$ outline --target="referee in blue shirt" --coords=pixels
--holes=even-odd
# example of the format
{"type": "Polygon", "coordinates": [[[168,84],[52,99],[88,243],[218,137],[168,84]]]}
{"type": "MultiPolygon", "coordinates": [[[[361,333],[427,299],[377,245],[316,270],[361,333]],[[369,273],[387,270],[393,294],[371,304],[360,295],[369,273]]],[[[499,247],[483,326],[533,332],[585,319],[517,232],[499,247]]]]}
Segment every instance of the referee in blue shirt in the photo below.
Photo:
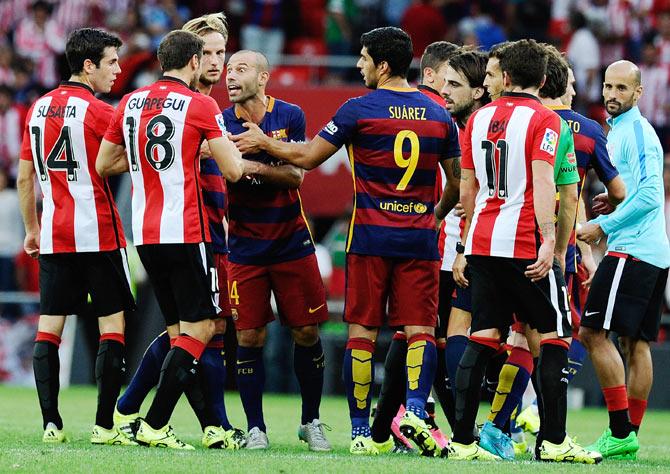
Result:
{"type": "Polygon", "coordinates": [[[659,329],[663,294],[670,264],[670,248],[665,229],[663,175],[663,150],[654,129],[640,113],[637,104],[642,92],[640,69],[630,61],[618,61],[607,67],[603,89],[604,100],[609,116],[608,151],[626,186],[626,199],[614,210],[601,195],[597,197],[594,210],[601,212],[600,216],[582,226],[577,235],[580,240],[591,243],[607,237],[607,252],[594,277],[581,322],[580,337],[589,352],[605,397],[610,419],[609,428],[589,449],[599,451],[605,457],[621,459],[635,459],[639,446],[637,435],[652,384],[653,372],[649,343],[656,340],[659,329]],[[611,340],[607,337],[610,330],[617,333],[630,372],[626,382],[623,361],[611,340]]]}

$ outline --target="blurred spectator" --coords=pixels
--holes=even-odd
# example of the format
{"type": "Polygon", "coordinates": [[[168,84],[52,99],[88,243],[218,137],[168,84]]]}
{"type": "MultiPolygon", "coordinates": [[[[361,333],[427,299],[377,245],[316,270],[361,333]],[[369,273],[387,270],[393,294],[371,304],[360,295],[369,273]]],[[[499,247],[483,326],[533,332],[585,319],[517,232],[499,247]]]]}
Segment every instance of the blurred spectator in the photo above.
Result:
{"type": "Polygon", "coordinates": [[[390,26],[400,26],[403,17],[406,11],[412,3],[412,0],[388,0],[384,2],[383,11],[383,16],[386,22],[390,26]]]}
{"type": "Polygon", "coordinates": [[[600,47],[595,36],[587,26],[586,18],[581,12],[573,11],[570,16],[570,27],[573,34],[567,46],[567,57],[572,65],[575,78],[578,104],[575,108],[583,110],[589,103],[600,102],[602,85],[600,78],[600,47]]]}
{"type": "Polygon", "coordinates": [[[65,33],[52,16],[52,5],[42,0],[38,0],[31,5],[31,13],[20,22],[15,30],[14,43],[17,53],[32,60],[35,65],[35,78],[43,87],[53,87],[58,81],[56,66],[56,56],[64,52],[65,44],[65,33]]]}
{"type": "Polygon", "coordinates": [[[13,57],[11,49],[7,46],[0,46],[0,85],[14,86],[15,77],[14,72],[12,69],[12,61],[13,57]]]}
{"type": "Polygon", "coordinates": [[[413,54],[415,58],[420,58],[427,46],[432,43],[444,39],[447,29],[447,25],[440,10],[434,4],[434,0],[414,0],[411,6],[406,10],[401,22],[402,29],[408,33],[412,38],[413,54]]]}
{"type": "Polygon", "coordinates": [[[62,0],[57,3],[57,7],[54,13],[54,18],[62,30],[67,33],[74,29],[82,27],[100,27],[104,25],[105,17],[105,9],[106,5],[104,0],[62,0]]]}
{"type": "Polygon", "coordinates": [[[642,61],[640,65],[641,77],[643,92],[640,98],[638,105],[642,113],[655,128],[663,146],[667,145],[668,133],[668,114],[670,107],[668,90],[669,80],[669,72],[667,68],[660,65],[658,55],[658,51],[653,43],[646,43],[643,48],[642,53],[642,61]]]}
{"type": "Polygon", "coordinates": [[[139,9],[142,20],[151,38],[151,49],[156,50],[161,40],[165,34],[174,29],[180,28],[190,16],[190,11],[186,6],[177,4],[176,0],[148,0],[141,3],[139,9]]]}
{"type": "Polygon", "coordinates": [[[22,220],[20,215],[18,197],[16,189],[8,187],[8,177],[7,173],[4,169],[0,168],[0,291],[14,291],[16,288],[16,280],[14,268],[14,258],[21,251],[24,237],[22,220]]]}
{"type": "Polygon", "coordinates": [[[670,11],[660,11],[656,18],[656,27],[657,33],[654,39],[654,42],[659,51],[660,65],[670,69],[670,11]]]}
{"type": "MultiPolygon", "coordinates": [[[[355,4],[355,0],[328,0],[326,7],[327,11],[326,21],[325,38],[327,48],[330,55],[347,55],[354,54],[354,45],[357,45],[358,39],[354,37],[353,26],[353,22],[357,14],[357,9],[355,4]]],[[[337,68],[333,68],[330,72],[336,75],[338,79],[342,79],[344,74],[343,69],[337,68]]]]}
{"type": "Polygon", "coordinates": [[[272,67],[277,65],[284,50],[286,39],[287,22],[299,16],[299,12],[293,0],[248,0],[246,3],[245,22],[240,31],[240,41],[242,49],[256,50],[264,53],[272,67]]]}
{"type": "Polygon", "coordinates": [[[26,16],[30,4],[30,0],[4,0],[0,2],[0,35],[6,35],[14,28],[17,22],[26,16]]]}
{"type": "Polygon", "coordinates": [[[15,179],[17,169],[22,137],[22,115],[20,110],[14,105],[14,93],[12,89],[4,85],[0,85],[0,138],[0,166],[3,170],[8,171],[11,177],[15,179]]]}
{"type": "Polygon", "coordinates": [[[480,46],[483,50],[487,51],[496,44],[503,42],[507,39],[502,27],[496,23],[492,15],[495,9],[491,2],[484,1],[471,4],[471,15],[461,20],[458,26],[459,32],[464,44],[476,46],[480,46]]]}

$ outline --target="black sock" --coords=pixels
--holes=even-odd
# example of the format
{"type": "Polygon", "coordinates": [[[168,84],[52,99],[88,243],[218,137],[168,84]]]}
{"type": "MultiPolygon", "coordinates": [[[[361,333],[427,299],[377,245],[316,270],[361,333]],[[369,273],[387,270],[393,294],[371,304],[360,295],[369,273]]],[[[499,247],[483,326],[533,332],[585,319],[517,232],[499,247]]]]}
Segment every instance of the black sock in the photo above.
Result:
{"type": "Polygon", "coordinates": [[[455,383],[456,396],[455,401],[455,425],[453,437],[453,441],[463,444],[471,444],[474,440],[473,427],[475,423],[479,404],[480,389],[486,365],[495,352],[493,348],[470,339],[458,367],[455,383]]]}
{"type": "Polygon", "coordinates": [[[556,344],[548,343],[541,346],[538,371],[541,389],[541,396],[544,415],[542,422],[545,426],[542,430],[543,439],[555,444],[560,444],[565,439],[566,433],[567,399],[568,369],[567,348],[556,344]]]}
{"type": "Polygon", "coordinates": [[[325,365],[325,360],[323,350],[320,339],[314,345],[307,347],[294,344],[294,370],[299,383],[301,394],[302,403],[301,424],[307,424],[320,417],[319,411],[323,389],[325,365]]]}
{"type": "Polygon", "coordinates": [[[186,350],[180,347],[175,346],[168,353],[163,363],[155,397],[145,419],[150,426],[155,429],[163,428],[167,424],[178,401],[181,395],[188,386],[196,383],[196,380],[198,360],[186,350]]]}
{"type": "Polygon", "coordinates": [[[486,368],[485,377],[483,387],[484,390],[483,399],[491,403],[496,393],[496,391],[499,381],[500,372],[508,357],[507,351],[503,351],[494,355],[489,361],[486,368]]]}
{"type": "Polygon", "coordinates": [[[636,431],[640,428],[631,424],[629,420],[629,412],[627,408],[623,410],[611,411],[608,412],[609,418],[609,425],[613,437],[621,439],[625,438],[634,430],[636,431]]]}
{"type": "Polygon", "coordinates": [[[452,430],[455,424],[454,401],[453,391],[449,385],[446,362],[446,352],[444,347],[440,348],[438,345],[437,350],[437,362],[435,380],[433,387],[436,395],[452,430]]]}
{"type": "Polygon", "coordinates": [[[125,346],[121,341],[110,339],[102,339],[100,343],[95,365],[95,374],[98,391],[98,401],[95,424],[109,430],[113,427],[113,414],[115,406],[125,374],[125,346]]]}
{"type": "Polygon", "coordinates": [[[407,345],[406,339],[393,339],[389,347],[385,361],[384,368],[384,377],[377,405],[375,417],[371,428],[373,441],[382,443],[388,440],[391,435],[391,426],[393,418],[397,415],[400,405],[405,402],[407,380],[406,371],[407,345]]]}
{"type": "Polygon", "coordinates": [[[185,387],[184,392],[190,405],[200,424],[202,430],[209,426],[219,426],[219,420],[213,408],[213,405],[207,394],[209,393],[205,371],[201,367],[197,367],[196,376],[194,382],[189,384],[185,387]]]}
{"type": "Polygon", "coordinates": [[[33,363],[34,373],[39,401],[43,419],[43,429],[50,422],[54,423],[58,429],[63,429],[63,422],[58,410],[59,378],[60,365],[57,345],[51,342],[45,341],[38,341],[34,343],[33,363]]]}
{"type": "Polygon", "coordinates": [[[544,419],[544,411],[542,402],[541,389],[539,381],[539,373],[538,369],[539,363],[539,357],[535,357],[533,360],[533,365],[534,369],[531,377],[531,381],[536,394],[536,402],[538,410],[538,415],[540,419],[540,430],[537,435],[536,440],[536,444],[535,449],[539,460],[539,448],[542,443],[543,439],[544,419]]]}

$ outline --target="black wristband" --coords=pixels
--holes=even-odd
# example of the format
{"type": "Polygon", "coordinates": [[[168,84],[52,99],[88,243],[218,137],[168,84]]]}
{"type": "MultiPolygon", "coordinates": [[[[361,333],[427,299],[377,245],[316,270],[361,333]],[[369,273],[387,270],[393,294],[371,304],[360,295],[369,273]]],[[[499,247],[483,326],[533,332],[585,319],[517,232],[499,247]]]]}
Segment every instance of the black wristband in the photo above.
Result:
{"type": "Polygon", "coordinates": [[[456,243],[456,252],[459,254],[464,254],[465,250],[465,248],[463,244],[460,241],[456,243]]]}

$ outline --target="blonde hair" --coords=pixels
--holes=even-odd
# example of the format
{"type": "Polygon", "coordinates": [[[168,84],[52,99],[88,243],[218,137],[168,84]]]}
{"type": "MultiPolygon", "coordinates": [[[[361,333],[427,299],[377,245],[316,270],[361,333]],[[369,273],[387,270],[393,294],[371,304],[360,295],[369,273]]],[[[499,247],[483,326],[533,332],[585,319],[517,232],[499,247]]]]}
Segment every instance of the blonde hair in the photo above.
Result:
{"type": "Polygon", "coordinates": [[[221,34],[227,42],[228,36],[228,31],[225,13],[221,12],[219,13],[214,13],[201,16],[190,20],[183,25],[182,30],[184,30],[195,34],[201,36],[211,32],[216,32],[221,34]]]}

